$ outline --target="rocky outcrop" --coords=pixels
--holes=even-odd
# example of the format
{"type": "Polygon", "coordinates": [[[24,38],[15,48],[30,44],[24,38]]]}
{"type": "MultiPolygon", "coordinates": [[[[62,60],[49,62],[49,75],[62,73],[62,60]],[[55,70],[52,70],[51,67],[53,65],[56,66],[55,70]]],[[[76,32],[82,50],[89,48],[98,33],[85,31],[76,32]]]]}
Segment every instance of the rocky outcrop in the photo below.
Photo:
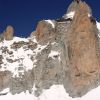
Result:
{"type": "MultiPolygon", "coordinates": [[[[46,20],[42,20],[44,21],[40,21],[37,26],[36,31],[31,34],[31,38],[33,36],[36,36],[37,41],[41,43],[45,42],[44,43],[50,42],[49,41],[51,36],[52,38],[53,36],[55,31],[54,27],[53,29],[51,23],[47,23],[49,22],[46,20]],[[34,34],[35,35],[33,35],[33,34],[34,34]]],[[[51,22],[53,23],[54,22],[55,24],[55,21],[51,22]]]]}
{"type": "Polygon", "coordinates": [[[4,36],[1,32],[0,37],[0,41],[1,43],[4,39],[4,36]]]}
{"type": "Polygon", "coordinates": [[[0,91],[1,91],[6,88],[10,85],[11,73],[8,71],[6,71],[2,72],[4,71],[0,72],[0,91]]]}
{"type": "Polygon", "coordinates": [[[3,32],[5,40],[12,40],[13,38],[14,30],[12,26],[7,26],[7,27],[4,33],[3,32]]]}
{"type": "Polygon", "coordinates": [[[67,13],[74,11],[76,11],[80,9],[80,4],[83,4],[83,2],[87,10],[90,15],[92,14],[92,11],[90,7],[89,8],[89,4],[88,6],[84,1],[80,0],[73,0],[73,1],[68,8],[67,13]]]}
{"type": "MultiPolygon", "coordinates": [[[[52,70],[49,70],[49,68],[46,68],[47,76],[45,72],[40,74],[41,78],[37,80],[41,81],[37,84],[39,84],[37,87],[43,88],[43,86],[47,88],[46,85],[42,85],[47,83],[46,82],[44,82],[48,80],[49,84],[54,82],[55,84],[58,83],[63,83],[65,87],[67,92],[71,94],[70,95],[74,97],[83,95],[92,88],[98,86],[99,82],[96,80],[99,80],[100,71],[100,67],[99,60],[100,59],[99,50],[98,30],[95,23],[94,24],[95,20],[91,22],[92,12],[89,6],[84,2],[80,0],[78,4],[75,0],[71,5],[70,5],[68,10],[67,13],[69,13],[73,11],[75,12],[75,14],[72,20],[73,21],[60,21],[56,23],[55,32],[53,33],[56,44],[56,46],[49,46],[51,49],[56,48],[53,50],[57,51],[58,48],[58,51],[59,49],[61,62],[58,62],[55,64],[52,63],[57,62],[55,61],[51,62],[52,64],[53,65],[52,70]],[[51,77],[52,81],[51,82],[49,77],[51,77]],[[48,76],[46,77],[48,78],[42,78],[42,76],[44,77],[48,76]],[[53,73],[51,74],[48,73],[53,73]],[[59,80],[58,78],[59,75],[59,80]],[[58,67],[58,71],[57,69],[58,67]]],[[[49,61],[49,65],[51,65],[50,62],[48,58],[45,58],[45,60],[41,61],[42,58],[43,60],[45,56],[42,55],[38,57],[40,57],[40,65],[39,69],[43,67],[43,71],[41,72],[44,72],[44,68],[48,66],[47,65],[46,63],[49,61]]],[[[36,71],[38,67],[35,69],[36,73],[40,73],[36,71]]],[[[45,32],[41,31],[37,33],[41,33],[40,32],[44,33],[45,32]]],[[[49,33],[48,35],[47,39],[49,37],[49,33]]],[[[39,26],[38,30],[40,28],[39,26]]],[[[48,34],[45,35],[44,37],[48,34]]],[[[50,49],[46,49],[49,50],[50,50],[50,49]]]]}
{"type": "MultiPolygon", "coordinates": [[[[100,57],[99,51],[100,52],[99,48],[98,34],[98,30],[96,26],[96,24],[92,23],[89,16],[88,17],[89,11],[88,13],[87,5],[85,3],[81,2],[79,4],[79,8],[76,12],[71,25],[66,34],[67,41],[68,46],[69,64],[69,68],[68,73],[70,73],[69,75],[70,79],[68,79],[72,82],[70,84],[71,86],[70,93],[72,93],[72,95],[77,95],[75,94],[83,95],[86,91],[92,87],[94,87],[97,83],[98,85],[98,81],[97,81],[99,77],[98,77],[100,73],[100,65],[99,61],[100,57]],[[73,90],[73,94],[72,92],[73,90]]],[[[67,89],[67,84],[66,87],[67,89]]]]}
{"type": "Polygon", "coordinates": [[[17,38],[13,37],[13,29],[10,25],[7,29],[4,36],[6,40],[12,40],[12,42],[1,43],[0,46],[0,53],[2,53],[2,55],[0,55],[0,73],[7,73],[6,71],[10,72],[9,73],[4,75],[5,74],[1,75],[0,81],[2,79],[2,75],[4,80],[0,82],[0,91],[7,87],[9,87],[12,94],[20,93],[24,91],[29,90],[30,93],[32,93],[32,87],[35,86],[36,88],[35,94],[38,96],[41,94],[43,89],[47,89],[54,84],[63,84],[66,90],[66,92],[68,92],[70,96],[75,97],[83,96],[85,94],[90,90],[96,87],[100,84],[100,56],[98,32],[95,19],[93,18],[91,9],[90,8],[84,1],[78,0],[74,0],[69,7],[67,12],[62,18],[55,20],[44,20],[39,22],[35,31],[31,33],[30,37],[26,39],[17,38]],[[1,88],[2,84],[4,85],[4,88],[1,88]],[[10,69],[11,66],[11,69],[13,65],[13,70],[10,69]]]}

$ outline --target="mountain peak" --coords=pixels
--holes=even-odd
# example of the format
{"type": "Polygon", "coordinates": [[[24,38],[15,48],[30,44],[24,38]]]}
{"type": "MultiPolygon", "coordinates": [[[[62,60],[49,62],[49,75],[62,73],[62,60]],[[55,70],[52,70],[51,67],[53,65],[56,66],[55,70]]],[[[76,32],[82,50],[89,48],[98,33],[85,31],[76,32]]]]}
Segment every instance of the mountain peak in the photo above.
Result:
{"type": "Polygon", "coordinates": [[[66,13],[67,14],[71,12],[75,12],[81,9],[85,9],[86,11],[87,13],[88,11],[88,14],[92,15],[92,11],[88,4],[85,2],[81,0],[73,0],[71,4],[70,4],[66,13]]]}

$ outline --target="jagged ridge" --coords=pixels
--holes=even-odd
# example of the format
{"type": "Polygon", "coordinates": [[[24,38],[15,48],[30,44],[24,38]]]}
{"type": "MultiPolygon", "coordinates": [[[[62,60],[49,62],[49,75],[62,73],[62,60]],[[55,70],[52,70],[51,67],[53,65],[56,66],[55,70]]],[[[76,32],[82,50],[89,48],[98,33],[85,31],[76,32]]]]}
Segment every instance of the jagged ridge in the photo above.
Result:
{"type": "Polygon", "coordinates": [[[100,72],[100,66],[99,61],[100,57],[99,48],[99,37],[98,22],[96,25],[96,20],[93,18],[91,9],[90,8],[84,1],[78,0],[74,0],[71,5],[70,5],[66,14],[61,18],[54,20],[44,20],[39,22],[35,31],[31,33],[30,37],[29,37],[25,39],[23,38],[13,37],[14,30],[12,26],[8,26],[5,32],[1,34],[0,39],[1,39],[0,46],[0,91],[8,87],[10,88],[10,92],[13,94],[20,93],[24,91],[29,90],[30,94],[32,92],[32,88],[34,84],[37,89],[35,92],[37,96],[41,94],[43,89],[47,89],[54,84],[63,84],[67,92],[73,97],[77,97],[82,96],[87,93],[91,89],[96,87],[100,84],[99,80],[100,72]]]}

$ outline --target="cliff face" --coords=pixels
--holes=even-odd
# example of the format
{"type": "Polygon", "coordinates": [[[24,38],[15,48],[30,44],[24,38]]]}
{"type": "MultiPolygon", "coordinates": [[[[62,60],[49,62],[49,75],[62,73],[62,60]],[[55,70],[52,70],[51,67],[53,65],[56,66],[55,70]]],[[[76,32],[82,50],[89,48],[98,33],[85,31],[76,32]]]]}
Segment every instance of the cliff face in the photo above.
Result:
{"type": "Polygon", "coordinates": [[[93,83],[97,84],[98,82],[98,76],[100,72],[100,68],[99,59],[100,58],[99,51],[99,44],[97,33],[98,35],[98,31],[96,27],[96,23],[93,21],[92,21],[90,16],[89,15],[88,7],[87,6],[84,2],[80,2],[79,4],[79,8],[76,12],[70,27],[67,32],[66,35],[68,43],[67,42],[68,46],[69,64],[69,68],[68,72],[70,73],[69,76],[70,76],[71,84],[70,84],[72,89],[70,90],[74,91],[80,94],[81,96],[84,92],[84,91],[88,90],[89,87],[93,87],[93,83]]]}
{"type": "Polygon", "coordinates": [[[92,12],[89,6],[84,2],[80,0],[74,0],[70,6],[69,7],[67,12],[62,18],[55,20],[44,20],[39,22],[35,31],[31,33],[30,37],[25,39],[16,37],[13,37],[13,28],[7,28],[6,34],[0,36],[2,39],[2,36],[5,40],[1,39],[0,46],[0,91],[8,87],[10,88],[10,92],[13,94],[20,93],[24,91],[29,90],[30,93],[32,93],[32,89],[35,84],[36,90],[37,91],[34,91],[37,96],[41,94],[43,89],[47,89],[54,84],[63,84],[66,90],[66,92],[68,92],[70,96],[75,97],[83,96],[85,94],[90,90],[96,87],[100,84],[100,65],[99,61],[100,57],[99,44],[99,39],[98,35],[99,33],[95,19],[92,16],[92,12]]]}

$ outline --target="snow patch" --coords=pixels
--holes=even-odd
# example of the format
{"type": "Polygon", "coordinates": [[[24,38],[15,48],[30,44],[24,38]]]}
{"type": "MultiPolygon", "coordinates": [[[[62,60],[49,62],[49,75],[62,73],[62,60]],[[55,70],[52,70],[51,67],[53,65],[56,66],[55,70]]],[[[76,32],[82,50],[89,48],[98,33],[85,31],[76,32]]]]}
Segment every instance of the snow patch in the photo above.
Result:
{"type": "Polygon", "coordinates": [[[53,59],[58,58],[59,60],[60,61],[61,61],[60,57],[60,53],[58,51],[54,51],[52,49],[48,56],[48,58],[52,58],[53,59]]]}
{"type": "Polygon", "coordinates": [[[12,56],[8,54],[2,54],[3,56],[3,61],[2,59],[3,63],[2,65],[1,63],[2,68],[1,66],[0,71],[3,71],[8,70],[12,72],[14,78],[15,75],[15,77],[19,77],[19,74],[17,74],[21,72],[24,73],[24,71],[27,71],[32,69],[33,67],[33,63],[31,59],[30,59],[33,54],[33,51],[32,50],[28,50],[24,51],[23,47],[22,47],[17,50],[18,51],[12,50],[10,51],[14,51],[13,52],[12,56]],[[19,68],[22,68],[20,71],[19,68]],[[9,60],[12,62],[7,61],[9,60]]]}
{"type": "Polygon", "coordinates": [[[10,41],[8,41],[4,40],[1,44],[0,42],[0,55],[4,56],[3,57],[2,61],[3,63],[1,65],[0,71],[10,71],[12,73],[12,77],[22,77],[20,76],[24,75],[25,72],[31,70],[35,67],[36,67],[37,60],[36,57],[39,52],[40,54],[42,50],[46,48],[48,44],[46,45],[39,45],[36,40],[34,36],[34,39],[31,40],[36,43],[37,43],[37,48],[33,50],[29,49],[28,46],[29,45],[23,45],[19,48],[17,49],[11,48],[11,44],[12,46],[14,42],[19,43],[17,42],[24,41],[26,43],[28,43],[30,40],[30,38],[22,38],[14,37],[14,39],[10,41]],[[5,50],[6,47],[6,51],[4,50],[5,51],[4,53],[3,50],[4,48],[5,50]],[[10,55],[9,52],[12,52],[10,55]]]}
{"type": "MultiPolygon", "coordinates": [[[[10,48],[10,47],[14,42],[18,42],[22,41],[25,42],[29,42],[29,40],[30,38],[27,39],[27,38],[14,37],[12,38],[14,39],[7,41],[8,40],[4,40],[4,41],[0,43],[0,48],[1,46],[5,46],[9,48],[10,48]]],[[[35,35],[32,39],[33,42],[37,43],[37,42],[35,35]]]]}
{"type": "Polygon", "coordinates": [[[36,37],[37,36],[33,36],[27,39],[30,40],[31,39],[34,43],[38,43],[36,37]]]}
{"type": "Polygon", "coordinates": [[[8,88],[4,89],[4,90],[0,92],[0,94],[4,94],[9,92],[10,91],[9,88],[8,88]]]}
{"type": "Polygon", "coordinates": [[[88,17],[91,17],[91,14],[88,13],[88,17]]]}
{"type": "Polygon", "coordinates": [[[96,24],[99,31],[100,29],[100,23],[98,22],[96,22],[96,24]]]}
{"type": "Polygon", "coordinates": [[[34,51],[36,55],[42,51],[42,50],[46,48],[48,44],[47,45],[43,45],[43,46],[38,44],[38,45],[37,47],[34,51]]]}
{"type": "Polygon", "coordinates": [[[53,45],[58,44],[56,42],[52,42],[54,43],[50,43],[53,45]]]}
{"type": "Polygon", "coordinates": [[[25,38],[15,37],[13,39],[9,41],[5,40],[4,41],[0,43],[0,47],[3,43],[3,46],[7,46],[7,47],[11,45],[15,42],[20,42],[21,41],[28,42],[28,39],[25,38]]]}
{"type": "Polygon", "coordinates": [[[100,23],[98,22],[96,22],[97,28],[99,32],[98,36],[100,39],[100,23]]]}
{"type": "MultiPolygon", "coordinates": [[[[2,64],[1,65],[0,71],[7,71],[5,70],[11,71],[13,77],[19,77],[19,73],[21,73],[23,75],[25,70],[26,71],[27,71],[32,69],[33,67],[34,62],[32,62],[31,57],[32,55],[33,57],[33,52],[32,50],[27,48],[25,51],[24,47],[22,47],[16,50],[12,48],[11,49],[11,44],[12,46],[14,42],[18,42],[17,43],[21,41],[28,42],[30,41],[26,38],[24,38],[14,37],[13,40],[8,41],[4,40],[4,41],[0,43],[0,48],[6,48],[7,48],[8,51],[12,52],[12,54],[10,54],[7,52],[3,53],[2,50],[3,49],[0,49],[0,55],[4,56],[3,57],[2,62],[4,63],[2,64]]],[[[35,38],[32,40],[36,42],[35,38]]]]}
{"type": "Polygon", "coordinates": [[[68,19],[69,18],[73,19],[74,15],[75,15],[75,11],[72,11],[68,13],[63,16],[63,18],[68,19]]]}
{"type": "Polygon", "coordinates": [[[53,21],[51,20],[44,20],[47,22],[52,25],[53,28],[55,28],[55,25],[53,21]]]}

